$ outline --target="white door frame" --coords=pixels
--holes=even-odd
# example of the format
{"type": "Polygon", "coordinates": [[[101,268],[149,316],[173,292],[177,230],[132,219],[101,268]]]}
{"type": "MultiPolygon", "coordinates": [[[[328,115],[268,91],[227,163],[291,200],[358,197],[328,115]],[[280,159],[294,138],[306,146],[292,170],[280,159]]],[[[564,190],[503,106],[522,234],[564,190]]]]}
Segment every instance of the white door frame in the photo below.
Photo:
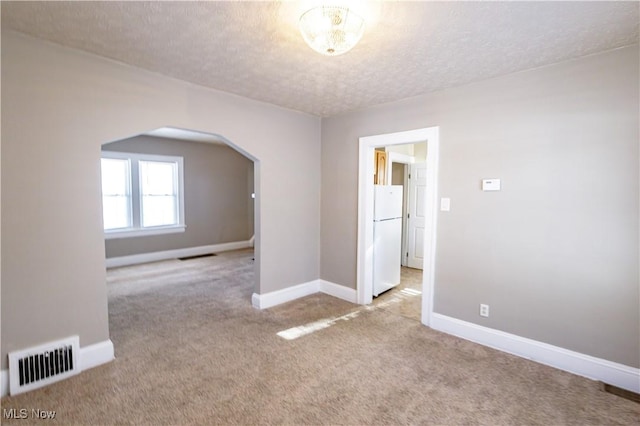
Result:
{"type": "Polygon", "coordinates": [[[427,142],[427,185],[425,229],[423,283],[422,288],[422,311],[421,320],[424,325],[430,325],[433,308],[433,296],[437,226],[437,203],[439,148],[439,127],[431,127],[413,130],[365,137],[359,138],[359,175],[358,208],[357,273],[357,301],[361,304],[370,304],[373,299],[372,289],[373,285],[373,196],[374,190],[373,177],[375,172],[374,167],[374,151],[376,147],[381,147],[400,144],[427,142]]]}

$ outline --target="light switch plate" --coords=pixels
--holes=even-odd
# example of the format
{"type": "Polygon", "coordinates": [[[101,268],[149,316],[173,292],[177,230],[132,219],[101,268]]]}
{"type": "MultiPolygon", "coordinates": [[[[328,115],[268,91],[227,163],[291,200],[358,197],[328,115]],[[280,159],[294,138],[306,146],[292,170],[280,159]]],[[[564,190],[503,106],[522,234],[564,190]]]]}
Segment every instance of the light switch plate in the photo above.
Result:
{"type": "Polygon", "coordinates": [[[450,211],[450,198],[441,198],[441,202],[440,209],[442,211],[450,211]]]}
{"type": "Polygon", "coordinates": [[[501,183],[500,179],[494,179],[483,179],[482,182],[482,190],[485,191],[500,191],[501,189],[501,183]]]}

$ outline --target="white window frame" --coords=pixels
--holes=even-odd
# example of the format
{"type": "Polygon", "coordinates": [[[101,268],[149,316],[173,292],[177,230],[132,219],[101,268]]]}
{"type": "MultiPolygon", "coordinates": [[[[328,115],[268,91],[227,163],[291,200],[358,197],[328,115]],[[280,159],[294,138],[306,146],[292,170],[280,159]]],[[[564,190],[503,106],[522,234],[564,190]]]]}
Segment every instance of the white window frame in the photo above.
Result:
{"type": "Polygon", "coordinates": [[[176,233],[184,232],[186,228],[184,210],[184,162],[183,157],[110,151],[101,151],[101,158],[114,159],[125,159],[129,160],[130,166],[130,191],[131,195],[130,218],[131,227],[106,230],[104,230],[104,235],[105,239],[125,238],[176,233]],[[177,192],[178,190],[177,224],[148,227],[142,227],[142,196],[141,192],[139,164],[140,161],[154,161],[175,163],[177,167],[177,192]]]}
{"type": "MultiPolygon", "coordinates": [[[[126,175],[124,180],[125,180],[124,196],[126,197],[127,204],[126,208],[127,208],[126,214],[127,218],[126,220],[128,224],[125,228],[115,228],[105,229],[105,232],[116,230],[127,229],[131,228],[133,222],[132,215],[132,209],[131,176],[131,161],[127,158],[116,158],[113,156],[103,156],[100,160],[115,160],[124,162],[126,166],[125,171],[126,175]]],[[[105,195],[103,191],[102,195],[103,207],[104,209],[104,203],[105,195]]],[[[103,219],[103,228],[104,226],[104,217],[103,219]]],[[[101,164],[102,167],[102,161],[101,164]]],[[[104,181],[103,184],[104,187],[104,181]]]]}

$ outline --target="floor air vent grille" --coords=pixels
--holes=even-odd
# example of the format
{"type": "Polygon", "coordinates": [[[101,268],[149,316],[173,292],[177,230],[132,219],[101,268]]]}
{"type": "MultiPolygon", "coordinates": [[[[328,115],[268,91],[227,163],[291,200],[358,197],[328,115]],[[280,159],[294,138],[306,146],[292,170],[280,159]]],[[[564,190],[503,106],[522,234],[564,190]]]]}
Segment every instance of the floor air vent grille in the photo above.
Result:
{"type": "Polygon", "coordinates": [[[9,356],[10,384],[10,393],[14,395],[38,388],[74,375],[79,371],[78,361],[79,343],[79,336],[74,336],[69,338],[43,345],[19,351],[11,352],[9,356]]]}
{"type": "Polygon", "coordinates": [[[191,260],[196,259],[215,256],[217,255],[214,253],[209,253],[207,254],[196,255],[178,258],[178,260],[183,261],[191,260]]]}

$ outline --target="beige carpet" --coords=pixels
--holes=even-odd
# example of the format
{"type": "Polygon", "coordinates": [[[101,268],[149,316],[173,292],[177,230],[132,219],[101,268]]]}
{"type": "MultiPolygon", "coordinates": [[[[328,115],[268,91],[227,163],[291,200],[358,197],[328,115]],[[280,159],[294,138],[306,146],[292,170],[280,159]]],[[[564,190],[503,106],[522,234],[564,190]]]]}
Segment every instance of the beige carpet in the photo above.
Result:
{"type": "MultiPolygon", "coordinates": [[[[376,299],[374,307],[364,308],[319,293],[263,312],[252,308],[252,252],[244,250],[184,262],[174,261],[111,270],[108,275],[110,328],[117,360],[50,387],[2,400],[2,408],[56,410],[56,418],[45,423],[72,424],[389,424],[586,425],[636,425],[640,420],[640,404],[600,391],[595,382],[430,330],[419,323],[415,309],[402,308],[403,303],[415,304],[419,297],[400,287],[376,299]],[[328,326],[290,341],[276,333],[329,318],[328,326]]],[[[43,420],[2,421],[7,424],[42,424],[43,420]]]]}

